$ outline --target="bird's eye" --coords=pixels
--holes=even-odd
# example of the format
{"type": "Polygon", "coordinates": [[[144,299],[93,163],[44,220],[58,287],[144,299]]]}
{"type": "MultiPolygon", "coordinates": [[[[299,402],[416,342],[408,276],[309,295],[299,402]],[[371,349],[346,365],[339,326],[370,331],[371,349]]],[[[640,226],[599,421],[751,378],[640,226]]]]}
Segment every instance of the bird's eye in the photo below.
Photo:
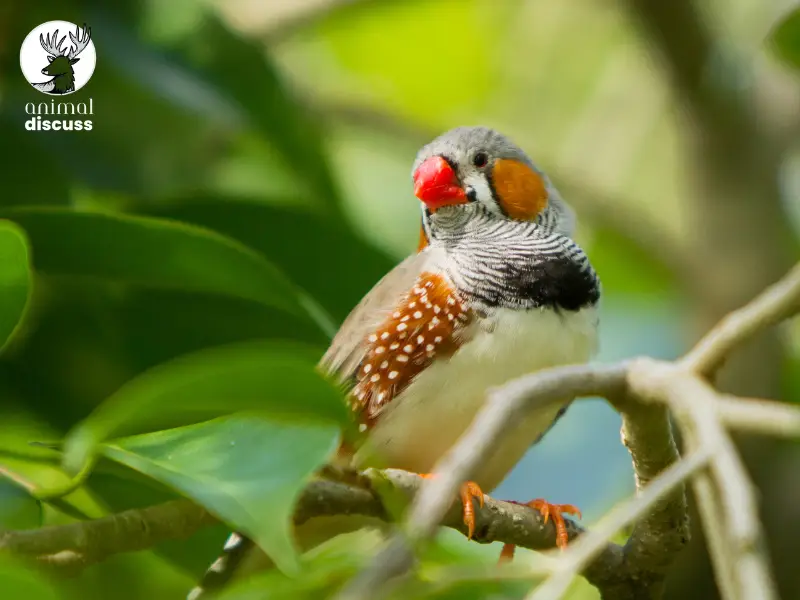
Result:
{"type": "Polygon", "coordinates": [[[477,152],[473,158],[473,162],[474,166],[478,168],[482,168],[486,166],[488,162],[488,155],[484,152],[477,152]]]}

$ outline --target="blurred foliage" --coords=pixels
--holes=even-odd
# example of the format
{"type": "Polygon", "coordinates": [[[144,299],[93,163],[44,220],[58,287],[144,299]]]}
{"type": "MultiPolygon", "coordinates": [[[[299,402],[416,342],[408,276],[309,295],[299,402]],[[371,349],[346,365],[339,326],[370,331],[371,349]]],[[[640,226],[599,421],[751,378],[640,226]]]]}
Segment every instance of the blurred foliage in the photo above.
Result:
{"type": "Polygon", "coordinates": [[[0,347],[5,346],[20,323],[31,292],[31,273],[28,256],[28,243],[24,232],[14,223],[0,221],[0,347]]]}
{"type": "Polygon", "coordinates": [[[24,598],[32,600],[58,600],[59,596],[57,590],[50,584],[34,573],[26,570],[20,566],[16,566],[12,563],[0,563],[0,588],[8,598],[24,598]]]}
{"type": "Polygon", "coordinates": [[[796,69],[800,70],[800,7],[798,7],[788,13],[785,18],[780,21],[772,33],[770,41],[777,54],[788,64],[796,69]]]}
{"type": "MultiPolygon", "coordinates": [[[[418,139],[390,135],[360,117],[339,120],[319,102],[356,101],[434,129],[473,121],[488,109],[519,117],[534,94],[553,118],[537,119],[540,145],[565,137],[561,126],[594,90],[605,46],[629,41],[633,33],[604,13],[586,18],[585,41],[559,58],[558,94],[545,77],[554,58],[542,46],[551,25],[543,18],[522,50],[537,61],[535,68],[509,54],[507,35],[524,3],[512,0],[488,11],[486,3],[410,2],[359,1],[311,22],[277,50],[230,26],[207,1],[41,0],[0,7],[0,342],[0,528],[19,529],[72,522],[187,495],[226,521],[195,536],[133,555],[118,556],[67,581],[42,577],[29,566],[0,561],[2,598],[63,599],[115,598],[121,600],[182,597],[217,555],[229,526],[251,534],[282,568],[231,589],[224,598],[317,598],[338,587],[374,554],[376,539],[369,531],[345,536],[298,558],[289,536],[289,517],[298,491],[352,428],[337,389],[313,368],[334,328],[365,293],[415,243],[419,209],[410,199],[408,171],[418,139]],[[44,99],[19,76],[18,45],[32,28],[55,17],[90,24],[99,59],[92,81],[67,100],[93,103],[92,132],[25,132],[24,104],[44,99]]],[[[609,316],[621,329],[603,343],[610,356],[643,351],[666,356],[676,351],[668,335],[679,319],[679,285],[658,256],[646,255],[620,232],[589,226],[580,232],[609,290],[609,316]]],[[[514,572],[488,574],[499,549],[478,547],[445,532],[425,551],[416,577],[397,591],[397,598],[520,598],[531,583],[514,572]]],[[[593,486],[583,497],[601,508],[630,488],[628,460],[614,430],[616,415],[609,411],[589,420],[565,419],[560,440],[579,439],[602,446],[611,467],[583,478],[593,486]],[[599,475],[614,491],[597,489],[599,475]]],[[[773,45],[788,63],[798,65],[800,12],[795,11],[773,32],[773,45]]],[[[577,489],[554,458],[560,439],[553,435],[540,448],[552,484],[577,489]]],[[[652,196],[659,215],[669,222],[677,209],[652,196]]],[[[680,185],[668,178],[659,185],[664,196],[679,195],[680,185]]],[[[577,585],[572,598],[596,597],[586,584],[577,585]]],[[[652,178],[655,167],[648,162],[632,178],[652,178]]],[[[602,173],[612,152],[589,161],[602,173]]],[[[657,168],[675,159],[662,147],[657,168]]],[[[800,384],[795,377],[786,386],[800,400],[800,384]]],[[[532,491],[517,483],[515,497],[532,491]]],[[[521,551],[522,565],[536,559],[521,551]]]]}
{"type": "Polygon", "coordinates": [[[30,492],[5,473],[6,477],[0,480],[0,529],[33,529],[42,525],[42,508],[38,500],[32,496],[30,492]]]}

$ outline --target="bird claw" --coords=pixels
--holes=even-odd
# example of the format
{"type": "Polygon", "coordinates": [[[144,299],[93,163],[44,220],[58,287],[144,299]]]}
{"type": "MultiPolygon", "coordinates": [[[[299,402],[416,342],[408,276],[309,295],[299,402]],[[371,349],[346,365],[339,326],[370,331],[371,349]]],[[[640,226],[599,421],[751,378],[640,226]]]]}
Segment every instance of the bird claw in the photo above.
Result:
{"type": "MultiPolygon", "coordinates": [[[[538,511],[541,515],[545,524],[552,518],[556,533],[556,546],[563,551],[566,547],[569,541],[569,537],[565,521],[563,515],[568,514],[575,515],[578,519],[582,518],[581,512],[576,506],[569,504],[552,504],[542,499],[537,499],[522,504],[538,511]]],[[[501,552],[499,560],[501,563],[513,560],[515,548],[514,544],[505,544],[501,552]]]]}
{"type": "Polygon", "coordinates": [[[578,519],[582,518],[581,512],[576,506],[569,504],[552,504],[542,499],[536,499],[525,504],[528,506],[539,511],[543,518],[545,525],[551,517],[556,531],[556,545],[562,550],[566,549],[569,539],[563,514],[570,514],[575,515],[578,519]]]}
{"type": "Polygon", "coordinates": [[[469,481],[461,485],[460,496],[463,507],[462,513],[464,522],[468,529],[468,538],[470,541],[473,537],[475,529],[475,511],[472,499],[477,497],[480,508],[484,507],[484,495],[480,487],[474,482],[469,481]]]}
{"type": "MultiPolygon", "coordinates": [[[[474,505],[471,499],[476,498],[480,507],[484,507],[484,494],[480,487],[475,482],[469,481],[462,484],[460,491],[460,497],[462,505],[462,513],[463,521],[467,528],[469,541],[473,538],[476,524],[475,511],[474,505]]],[[[420,476],[426,479],[434,478],[434,474],[420,474],[420,476]]]]}

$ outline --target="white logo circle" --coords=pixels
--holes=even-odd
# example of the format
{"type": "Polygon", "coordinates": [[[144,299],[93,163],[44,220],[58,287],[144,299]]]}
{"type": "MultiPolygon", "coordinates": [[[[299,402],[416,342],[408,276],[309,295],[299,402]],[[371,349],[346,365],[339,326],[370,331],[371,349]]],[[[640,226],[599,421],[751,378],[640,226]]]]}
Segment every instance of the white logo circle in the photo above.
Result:
{"type": "Polygon", "coordinates": [[[90,79],[94,71],[96,63],[96,55],[94,43],[91,39],[91,28],[85,25],[81,26],[65,21],[56,20],[43,23],[32,30],[23,41],[20,52],[20,65],[25,78],[34,88],[43,93],[56,96],[67,95],[82,88],[90,79]]]}

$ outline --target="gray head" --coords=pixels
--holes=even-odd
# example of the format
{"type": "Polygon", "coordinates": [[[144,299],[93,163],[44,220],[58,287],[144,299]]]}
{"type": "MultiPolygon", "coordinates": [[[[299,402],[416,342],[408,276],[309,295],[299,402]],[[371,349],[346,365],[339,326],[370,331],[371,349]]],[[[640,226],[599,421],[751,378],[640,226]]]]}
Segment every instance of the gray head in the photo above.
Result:
{"type": "Polygon", "coordinates": [[[548,178],[519,147],[497,131],[484,127],[459,127],[446,132],[422,148],[417,155],[412,172],[417,197],[423,202],[423,219],[427,220],[436,211],[445,206],[467,208],[477,203],[486,212],[501,219],[533,221],[548,229],[570,237],[574,228],[574,216],[548,178]]]}

